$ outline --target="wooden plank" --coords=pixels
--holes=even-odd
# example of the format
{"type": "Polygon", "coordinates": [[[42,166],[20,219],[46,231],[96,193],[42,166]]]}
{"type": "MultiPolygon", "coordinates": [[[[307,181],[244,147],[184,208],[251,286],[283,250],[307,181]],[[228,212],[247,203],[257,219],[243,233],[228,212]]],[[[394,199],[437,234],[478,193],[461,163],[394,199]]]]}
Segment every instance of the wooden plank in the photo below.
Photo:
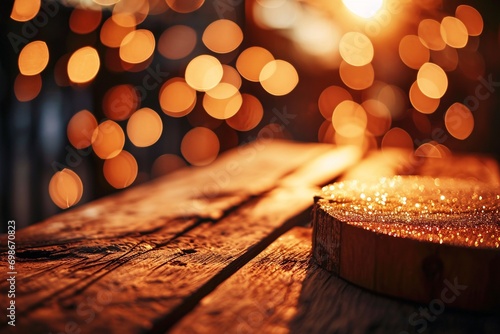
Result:
{"type": "Polygon", "coordinates": [[[211,294],[202,299],[198,306],[172,328],[171,333],[348,333],[387,333],[422,332],[426,331],[463,333],[474,332],[498,332],[500,328],[500,316],[493,314],[471,314],[455,310],[446,305],[434,315],[435,305],[420,305],[388,298],[368,292],[331,275],[311,260],[311,229],[296,227],[272,243],[269,247],[214,290],[211,294]]]}
{"type": "MultiPolygon", "coordinates": [[[[211,167],[186,170],[147,185],[135,188],[64,213],[35,226],[18,232],[18,261],[16,265],[20,279],[17,297],[20,322],[16,329],[26,332],[48,331],[65,332],[69,326],[85,333],[104,332],[113,333],[135,333],[147,331],[161,331],[169,327],[195,306],[197,302],[294,224],[308,222],[308,214],[301,216],[311,206],[317,180],[336,178],[343,168],[335,168],[324,170],[312,180],[305,180],[301,187],[287,187],[279,182],[285,176],[291,177],[309,161],[326,154],[331,157],[333,147],[328,145],[277,143],[265,142],[226,154],[211,167]]],[[[360,155],[354,151],[338,150],[339,160],[345,166],[351,165],[360,155]]],[[[0,282],[0,293],[6,292],[6,282],[0,282]]],[[[7,258],[2,252],[2,263],[7,258]]]]}

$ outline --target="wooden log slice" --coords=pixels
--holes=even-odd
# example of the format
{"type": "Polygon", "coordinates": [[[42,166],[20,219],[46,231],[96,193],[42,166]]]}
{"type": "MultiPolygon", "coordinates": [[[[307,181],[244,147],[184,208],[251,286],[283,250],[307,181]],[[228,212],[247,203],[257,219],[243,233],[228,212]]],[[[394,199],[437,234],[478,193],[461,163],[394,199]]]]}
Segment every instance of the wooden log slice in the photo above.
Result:
{"type": "Polygon", "coordinates": [[[325,186],[315,199],[313,214],[313,256],[322,267],[352,283],[376,292],[428,304],[435,309],[450,306],[472,310],[491,310],[500,308],[500,189],[488,184],[460,179],[413,176],[397,176],[366,183],[358,181],[344,181],[325,186]]]}

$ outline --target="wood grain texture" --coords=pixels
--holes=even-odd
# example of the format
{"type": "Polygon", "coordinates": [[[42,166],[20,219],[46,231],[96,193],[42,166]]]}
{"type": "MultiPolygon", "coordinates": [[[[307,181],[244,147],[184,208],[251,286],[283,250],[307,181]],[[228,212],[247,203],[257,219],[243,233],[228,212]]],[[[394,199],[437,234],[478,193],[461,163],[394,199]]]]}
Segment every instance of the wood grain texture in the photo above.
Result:
{"type": "MultiPolygon", "coordinates": [[[[210,166],[203,168],[189,168],[158,180],[65,212],[17,233],[17,254],[18,288],[16,296],[18,322],[14,332],[37,333],[60,332],[97,333],[128,333],[161,332],[170,327],[193,308],[202,298],[292,226],[307,223],[309,219],[308,209],[312,204],[312,198],[321,180],[331,180],[359,159],[359,152],[348,149],[338,150],[329,145],[260,141],[224,155],[210,166]],[[336,161],[334,168],[321,170],[312,178],[306,178],[301,171],[308,162],[320,159],[324,155],[336,161]],[[292,187],[281,180],[295,180],[303,178],[300,187],[292,187]]],[[[6,294],[7,285],[4,280],[0,285],[0,293],[6,294]]],[[[7,254],[2,251],[1,260],[5,264],[7,254]]]]}
{"type": "Polygon", "coordinates": [[[311,260],[311,228],[296,227],[279,238],[254,259],[243,267],[202,300],[197,307],[172,328],[171,333],[353,333],[450,333],[497,333],[500,329],[500,316],[493,314],[471,314],[454,309],[447,304],[435,314],[431,313],[435,308],[434,304],[418,304],[390,298],[369,292],[332,275],[311,260]]]}

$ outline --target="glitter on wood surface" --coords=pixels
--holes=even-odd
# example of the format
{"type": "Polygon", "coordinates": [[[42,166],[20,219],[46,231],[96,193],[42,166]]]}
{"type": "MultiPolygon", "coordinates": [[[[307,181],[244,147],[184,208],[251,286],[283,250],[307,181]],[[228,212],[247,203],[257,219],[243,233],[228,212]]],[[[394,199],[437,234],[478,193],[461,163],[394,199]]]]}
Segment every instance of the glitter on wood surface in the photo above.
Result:
{"type": "Polygon", "coordinates": [[[398,176],[390,178],[382,178],[376,183],[365,183],[358,181],[344,181],[325,186],[316,198],[316,203],[333,218],[377,233],[435,243],[485,248],[500,248],[500,189],[476,181],[460,179],[407,176],[398,176]]]}

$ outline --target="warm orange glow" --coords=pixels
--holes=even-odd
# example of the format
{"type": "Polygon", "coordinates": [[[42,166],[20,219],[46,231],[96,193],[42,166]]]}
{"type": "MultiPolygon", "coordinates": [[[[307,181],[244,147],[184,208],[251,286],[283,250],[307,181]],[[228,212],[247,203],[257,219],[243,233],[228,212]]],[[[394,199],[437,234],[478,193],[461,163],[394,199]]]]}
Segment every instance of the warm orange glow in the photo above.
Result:
{"type": "Polygon", "coordinates": [[[242,94],[242,104],[240,108],[235,115],[230,118],[226,119],[226,123],[232,128],[239,131],[248,131],[254,128],[259,124],[262,119],[264,112],[263,107],[259,100],[255,96],[248,94],[242,94]]]}
{"type": "Polygon", "coordinates": [[[98,72],[100,67],[100,61],[99,56],[96,50],[92,47],[86,46],[74,52],[71,56],[68,62],[68,76],[71,81],[78,84],[86,83],[94,79],[98,72]]]}
{"type": "Polygon", "coordinates": [[[455,103],[450,106],[446,112],[445,117],[445,124],[446,128],[450,134],[454,137],[458,139],[463,140],[469,137],[472,132],[474,128],[474,118],[472,112],[464,105],[460,103],[455,103]]]}
{"type": "Polygon", "coordinates": [[[62,209],[66,209],[78,203],[82,197],[83,191],[83,185],[80,178],[76,173],[71,170],[65,168],[61,171],[55,173],[52,177],[49,183],[49,194],[51,198],[55,205],[62,209]]]}
{"type": "Polygon", "coordinates": [[[299,80],[298,73],[292,64],[283,60],[272,60],[263,67],[259,76],[259,80],[263,88],[272,95],[281,96],[288,94],[295,88],[299,80]]]}
{"type": "MultiPolygon", "coordinates": [[[[116,48],[120,46],[124,38],[131,32],[135,30],[135,25],[128,25],[124,26],[118,25],[110,16],[103,24],[100,31],[100,39],[103,44],[109,47],[116,48]]],[[[135,23],[135,18],[130,17],[131,22],[135,23]]]]}
{"type": "Polygon", "coordinates": [[[31,101],[38,96],[41,90],[42,86],[42,80],[39,74],[32,76],[25,76],[19,73],[16,77],[14,84],[14,93],[18,101],[23,102],[31,101]]]}
{"type": "Polygon", "coordinates": [[[441,25],[438,21],[431,19],[424,19],[419,23],[418,32],[418,36],[420,37],[421,41],[428,49],[432,50],[436,50],[436,51],[444,49],[446,44],[441,35],[441,25]]]}
{"type": "Polygon", "coordinates": [[[430,114],[434,112],[438,107],[440,103],[440,99],[434,99],[429,97],[422,93],[418,86],[417,82],[414,82],[411,87],[409,92],[409,96],[411,103],[415,109],[422,113],[426,114],[430,114]]]}
{"type": "Polygon", "coordinates": [[[19,69],[21,74],[29,76],[38,74],[44,70],[48,63],[49,59],[49,51],[46,43],[42,41],[33,41],[26,45],[21,51],[19,55],[18,62],[19,69]]]}
{"type": "Polygon", "coordinates": [[[172,10],[173,10],[180,13],[189,13],[194,11],[198,9],[204,4],[205,0],[166,0],[166,2],[172,10]]]}
{"type": "Polygon", "coordinates": [[[113,13],[112,18],[118,25],[126,27],[129,26],[136,26],[144,21],[147,16],[149,12],[149,2],[146,0],[120,0],[113,8],[113,13]]]}
{"type": "Polygon", "coordinates": [[[430,52],[428,48],[423,44],[418,36],[414,35],[407,35],[401,39],[399,46],[399,53],[400,57],[404,64],[413,69],[418,69],[425,63],[429,61],[430,57],[430,52]]]}
{"type": "Polygon", "coordinates": [[[186,81],[193,89],[200,91],[207,91],[213,88],[221,81],[223,74],[223,67],[218,59],[209,55],[200,55],[191,60],[187,66],[185,74],[186,81]]]}
{"type": "Polygon", "coordinates": [[[196,91],[190,86],[186,82],[183,78],[176,77],[171,79],[164,83],[164,84],[160,90],[159,97],[159,101],[163,112],[168,115],[174,117],[182,117],[192,111],[196,103],[196,91]]]}
{"type": "Polygon", "coordinates": [[[110,120],[120,121],[128,119],[133,112],[138,109],[139,103],[139,98],[137,93],[133,86],[126,84],[122,84],[111,88],[105,93],[102,104],[104,113],[110,120]]]}
{"type": "Polygon", "coordinates": [[[237,59],[236,63],[236,67],[240,74],[246,79],[253,82],[258,82],[260,74],[264,66],[273,60],[275,60],[273,56],[268,50],[261,47],[253,46],[255,47],[250,47],[241,52],[237,59]]]}
{"type": "Polygon", "coordinates": [[[432,143],[425,143],[421,145],[414,152],[415,156],[430,158],[442,158],[441,151],[432,143]]]}
{"type": "Polygon", "coordinates": [[[434,99],[438,99],[442,97],[445,93],[448,87],[448,80],[446,74],[442,68],[437,65],[433,63],[425,63],[418,72],[417,77],[417,81],[418,87],[423,94],[430,98],[434,99]]]}
{"type": "Polygon", "coordinates": [[[174,60],[181,59],[189,55],[195,48],[197,41],[196,31],[191,27],[184,25],[175,25],[165,30],[161,35],[158,42],[158,52],[166,58],[174,60]]]}
{"type": "Polygon", "coordinates": [[[98,125],[97,121],[93,114],[87,110],[81,110],[72,116],[67,126],[67,136],[70,142],[75,148],[79,149],[83,149],[89,147],[92,143],[92,136],[94,132],[98,125]]]}
{"type": "Polygon", "coordinates": [[[212,51],[218,53],[227,53],[233,51],[240,45],[243,40],[243,33],[240,27],[233,21],[225,19],[220,19],[213,22],[206,27],[202,36],[202,40],[206,47],[212,51]]]}
{"type": "Polygon", "coordinates": [[[242,81],[240,76],[238,72],[232,67],[227,65],[222,65],[223,69],[223,75],[220,82],[213,88],[205,92],[211,97],[217,99],[227,99],[236,94],[241,86],[242,81]]]}
{"type": "Polygon", "coordinates": [[[145,61],[153,54],[155,47],[155,39],[153,34],[149,30],[143,29],[139,29],[131,32],[124,37],[120,45],[120,58],[124,61],[128,63],[135,64],[141,63],[145,61]]]}
{"type": "Polygon", "coordinates": [[[102,6],[110,6],[119,2],[121,0],[92,0],[93,2],[102,6]]]}
{"type": "Polygon", "coordinates": [[[214,98],[206,93],[203,98],[203,106],[207,113],[211,116],[217,119],[227,119],[233,116],[237,113],[240,108],[242,104],[242,97],[239,91],[236,90],[234,94],[228,98],[220,99],[214,98]]]}
{"type": "Polygon", "coordinates": [[[365,100],[361,105],[366,112],[367,118],[367,129],[372,135],[376,136],[380,136],[384,134],[389,130],[391,126],[392,120],[391,114],[387,106],[381,102],[373,99],[365,100]]]}
{"type": "Polygon", "coordinates": [[[352,101],[347,100],[338,104],[333,113],[332,118],[332,124],[336,132],[343,137],[358,137],[364,134],[367,124],[367,116],[365,111],[362,106],[357,103],[352,101]]]}
{"type": "Polygon", "coordinates": [[[127,134],[132,143],[138,147],[147,147],[152,145],[157,142],[161,135],[163,130],[163,124],[159,115],[153,110],[149,108],[142,108],[133,113],[127,124],[127,134]]]}
{"type": "Polygon", "coordinates": [[[216,134],[210,129],[202,127],[196,127],[187,132],[183,138],[181,144],[181,151],[184,158],[193,165],[200,166],[208,165],[215,160],[218,154],[220,146],[219,140],[216,134]]]}
{"type": "Polygon", "coordinates": [[[39,0],[15,0],[13,6],[11,13],[10,18],[16,21],[23,22],[28,21],[34,18],[38,13],[40,9],[41,1],[39,0]]]}
{"type": "Polygon", "coordinates": [[[459,5],[456,9],[455,15],[459,20],[463,22],[467,29],[469,36],[478,36],[482,33],[484,25],[483,19],[480,13],[473,7],[466,5],[459,5]]]}
{"type": "Polygon", "coordinates": [[[467,44],[468,38],[468,32],[466,27],[464,23],[455,17],[447,16],[441,22],[440,30],[442,39],[444,40],[446,44],[454,48],[463,48],[467,44]]]}
{"type": "Polygon", "coordinates": [[[100,23],[102,18],[102,14],[101,10],[93,10],[81,8],[76,7],[72,12],[69,21],[69,26],[72,31],[79,34],[86,34],[96,30],[100,23]]]}
{"type": "Polygon", "coordinates": [[[121,127],[115,122],[111,120],[107,120],[100,124],[93,132],[91,140],[93,149],[96,155],[102,159],[110,159],[115,157],[122,151],[125,141],[125,135],[121,127]]]}
{"type": "Polygon", "coordinates": [[[363,66],[353,66],[344,61],[342,61],[340,65],[339,72],[341,78],[345,85],[353,89],[357,90],[361,90],[365,89],[369,87],[373,84],[375,73],[373,67],[371,63],[363,66]]]}
{"type": "Polygon", "coordinates": [[[384,136],[381,143],[381,148],[384,149],[393,147],[405,149],[409,150],[413,150],[414,146],[411,136],[404,130],[398,127],[396,127],[389,130],[384,136]]]}
{"type": "Polygon", "coordinates": [[[325,120],[320,126],[318,130],[318,141],[322,143],[327,143],[332,144],[336,141],[334,139],[335,135],[335,132],[332,125],[331,121],[327,120],[325,120]]]}
{"type": "Polygon", "coordinates": [[[374,49],[372,44],[369,38],[365,35],[359,32],[349,32],[343,35],[339,43],[339,48],[340,54],[343,60],[349,64],[355,66],[363,66],[368,64],[372,61],[374,54],[374,49]]]}
{"type": "Polygon", "coordinates": [[[373,85],[369,88],[363,92],[363,100],[374,99],[379,101],[386,105],[389,110],[391,114],[392,119],[396,120],[402,118],[405,114],[407,110],[407,104],[406,102],[408,98],[406,93],[400,88],[394,85],[389,85],[383,82],[375,81],[373,85]]]}
{"type": "Polygon", "coordinates": [[[449,72],[453,71],[457,68],[459,60],[458,53],[456,49],[447,45],[444,49],[439,51],[433,51],[431,57],[432,62],[441,67],[444,71],[449,72]]]}
{"type": "Polygon", "coordinates": [[[318,105],[320,112],[325,119],[331,122],[332,115],[334,110],[340,102],[347,100],[352,100],[351,94],[345,89],[341,87],[337,86],[329,86],[322,91],[318,100],[318,105]]]}
{"type": "Polygon", "coordinates": [[[223,75],[221,81],[221,82],[226,83],[228,83],[235,87],[239,90],[242,84],[242,79],[240,75],[236,69],[234,67],[227,65],[223,64],[225,65],[222,65],[223,69],[223,75]]]}
{"type": "Polygon", "coordinates": [[[125,188],[129,186],[133,183],[137,176],[138,172],[138,166],[136,160],[128,151],[122,150],[118,155],[113,158],[108,159],[104,162],[103,169],[103,173],[108,183],[112,186],[117,189],[121,189],[125,188]]]}
{"type": "Polygon", "coordinates": [[[164,154],[156,158],[153,164],[151,173],[153,178],[154,178],[169,174],[187,165],[185,161],[180,157],[176,155],[172,154],[164,154]]]}
{"type": "Polygon", "coordinates": [[[342,0],[345,6],[353,13],[361,17],[365,18],[369,18],[374,16],[381,8],[383,4],[383,0],[342,0]]]}

